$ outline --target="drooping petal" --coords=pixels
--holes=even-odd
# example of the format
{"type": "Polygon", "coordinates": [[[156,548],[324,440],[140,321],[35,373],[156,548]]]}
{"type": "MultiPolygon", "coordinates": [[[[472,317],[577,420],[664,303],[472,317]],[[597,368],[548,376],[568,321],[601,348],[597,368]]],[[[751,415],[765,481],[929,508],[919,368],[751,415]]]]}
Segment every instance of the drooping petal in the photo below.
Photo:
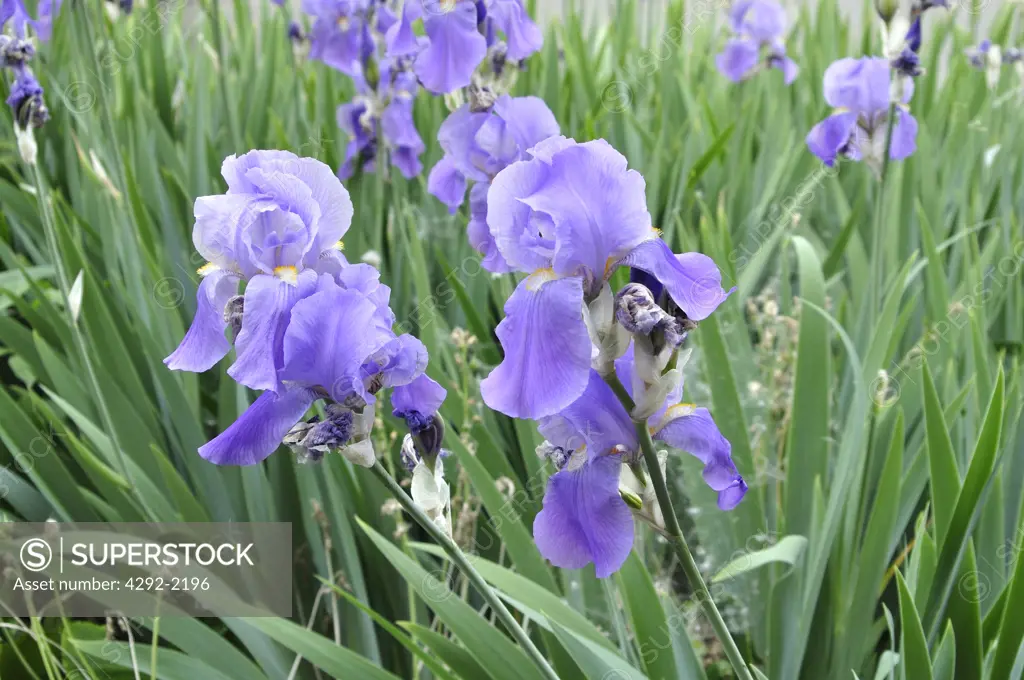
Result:
{"type": "Polygon", "coordinates": [[[164,362],[171,370],[184,370],[194,372],[204,372],[221,360],[230,350],[231,344],[224,335],[227,325],[224,316],[224,310],[228,302],[237,292],[239,277],[228,271],[217,269],[204,277],[198,288],[196,313],[191,325],[180,345],[164,362]]]}
{"type": "Polygon", "coordinates": [[[315,272],[307,270],[298,274],[296,281],[290,282],[273,276],[261,275],[253,277],[248,283],[244,294],[242,327],[236,341],[237,358],[228,370],[228,374],[239,383],[256,390],[280,390],[280,384],[277,373],[284,363],[284,339],[292,309],[298,301],[314,292],[317,278],[315,272]]]}
{"type": "Polygon", "coordinates": [[[845,112],[832,115],[819,123],[807,134],[806,141],[809,149],[829,167],[833,166],[840,152],[846,149],[849,144],[857,126],[858,114],[853,112],[845,112]]]}
{"type": "Polygon", "coordinates": [[[597,371],[591,370],[587,387],[580,397],[556,415],[543,419],[540,430],[550,442],[567,450],[578,450],[585,444],[591,458],[605,455],[618,447],[623,447],[626,451],[635,452],[639,449],[636,432],[628,413],[611,388],[597,371]],[[553,419],[563,421],[555,429],[560,435],[552,434],[553,419]],[[571,431],[568,441],[556,441],[559,435],[564,438],[571,431]]]}
{"type": "Polygon", "coordinates": [[[705,464],[703,474],[704,480],[712,490],[719,492],[718,506],[724,510],[732,509],[741,500],[747,489],[747,485],[736,469],[731,457],[731,445],[722,435],[707,409],[680,404],[667,410],[653,438],[689,453],[705,464]]]}
{"type": "Polygon", "coordinates": [[[487,16],[492,19],[496,27],[505,33],[507,46],[507,55],[510,60],[521,61],[539,50],[543,44],[543,34],[539,28],[530,18],[521,0],[490,0],[487,9],[487,16]]]}
{"type": "Polygon", "coordinates": [[[918,130],[917,120],[907,111],[901,108],[897,108],[897,121],[894,126],[892,136],[890,150],[890,156],[892,160],[902,160],[913,154],[916,149],[916,138],[918,130]]]}
{"type": "Polygon", "coordinates": [[[204,459],[219,465],[252,465],[262,461],[276,450],[289,430],[299,421],[317,397],[312,390],[303,388],[288,388],[277,394],[270,391],[265,392],[233,423],[222,433],[206,444],[199,448],[199,453],[204,459]]]}
{"type": "Polygon", "coordinates": [[[736,288],[726,291],[721,288],[722,279],[721,272],[709,256],[694,252],[675,255],[663,240],[658,238],[645,241],[620,261],[620,265],[643,270],[654,276],[665,288],[674,302],[684,311],[689,318],[698,321],[706,319],[736,288]]]}
{"type": "Polygon", "coordinates": [[[447,393],[445,388],[425,374],[422,374],[411,382],[394,388],[391,395],[393,414],[397,417],[406,417],[406,414],[417,413],[428,416],[437,412],[443,403],[447,393]]]}
{"type": "Polygon", "coordinates": [[[757,42],[748,39],[734,38],[727,42],[722,52],[716,56],[716,66],[721,73],[734,82],[739,82],[745,79],[758,65],[760,61],[760,48],[757,42]]]}
{"type": "Polygon", "coordinates": [[[439,12],[427,12],[424,22],[429,44],[417,56],[415,66],[416,75],[427,89],[436,94],[444,94],[469,85],[473,72],[487,54],[486,39],[478,31],[476,6],[471,2],[455,2],[451,9],[443,9],[439,12]]]}
{"type": "Polygon", "coordinates": [[[375,350],[375,335],[369,332],[376,307],[367,297],[355,291],[328,286],[296,303],[291,311],[291,316],[283,340],[283,366],[280,379],[306,385],[322,387],[334,401],[343,401],[348,394],[361,391],[360,368],[367,356],[375,350]]]}
{"type": "Polygon", "coordinates": [[[449,208],[450,213],[454,214],[465,199],[465,194],[467,187],[466,177],[458,170],[451,156],[446,155],[433,168],[428,178],[428,192],[437,198],[449,208]]]}
{"type": "Polygon", "coordinates": [[[554,414],[567,407],[583,393],[589,381],[592,346],[583,317],[583,287],[581,278],[573,278],[539,281],[534,276],[522,281],[505,304],[506,318],[497,326],[496,333],[505,353],[504,361],[481,382],[481,395],[489,407],[512,417],[535,419],[554,414]]]}
{"type": "Polygon", "coordinates": [[[598,579],[608,577],[619,569],[628,556],[633,544],[634,530],[632,514],[618,492],[621,463],[620,456],[609,455],[595,458],[576,471],[563,470],[550,477],[543,503],[543,508],[534,520],[534,538],[541,554],[555,566],[563,568],[582,568],[593,561],[598,579]]]}
{"type": "Polygon", "coordinates": [[[387,29],[386,36],[387,56],[394,58],[414,54],[420,49],[419,41],[413,30],[412,24],[422,15],[421,3],[416,0],[408,0],[404,5],[400,21],[387,29]]]}
{"type": "Polygon", "coordinates": [[[858,114],[851,112],[844,112],[832,115],[816,125],[807,135],[806,142],[810,150],[824,162],[827,166],[832,167],[836,159],[841,152],[848,152],[852,150],[851,144],[857,131],[857,122],[858,114]]]}

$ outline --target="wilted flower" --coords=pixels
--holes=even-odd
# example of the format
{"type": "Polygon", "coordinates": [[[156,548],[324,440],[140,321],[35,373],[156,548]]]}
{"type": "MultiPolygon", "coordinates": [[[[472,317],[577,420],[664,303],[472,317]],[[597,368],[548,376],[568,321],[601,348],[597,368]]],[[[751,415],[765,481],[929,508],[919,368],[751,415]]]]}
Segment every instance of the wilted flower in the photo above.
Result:
{"type": "Polygon", "coordinates": [[[445,429],[444,422],[438,413],[447,393],[443,387],[424,374],[407,384],[395,388],[391,398],[394,416],[404,419],[412,436],[418,456],[435,457],[441,454],[445,429]]]}
{"type": "MultiPolygon", "coordinates": [[[[831,168],[839,156],[855,160],[863,160],[876,169],[881,167],[885,154],[890,98],[891,68],[887,59],[866,57],[859,59],[846,58],[833,63],[826,71],[824,77],[824,93],[826,101],[835,108],[835,112],[812,129],[806,139],[809,149],[831,168]]],[[[917,122],[905,106],[913,94],[913,82],[908,79],[901,100],[895,108],[897,118],[894,122],[889,157],[894,160],[901,160],[910,156],[916,149],[917,122]]]]}
{"type": "Polygon", "coordinates": [[[498,32],[504,33],[506,46],[503,56],[511,61],[521,61],[540,49],[543,37],[540,30],[529,17],[521,0],[406,0],[400,19],[387,33],[388,56],[415,56],[415,73],[427,89],[440,95],[470,85],[474,72],[488,54],[489,48],[498,43],[498,32]],[[422,18],[426,37],[417,37],[413,30],[413,23],[422,18]]]}
{"type": "Polygon", "coordinates": [[[428,183],[429,192],[446,204],[452,213],[463,203],[468,181],[476,182],[470,193],[470,222],[467,230],[470,244],[483,255],[482,267],[496,273],[511,271],[496,247],[487,225],[487,196],[492,181],[499,172],[512,163],[526,158],[526,151],[546,138],[559,134],[559,125],[543,100],[535,97],[513,98],[503,94],[489,107],[476,112],[468,102],[451,114],[443,123],[438,133],[438,139],[445,152],[444,158],[431,170],[428,183]]]}
{"type": "Polygon", "coordinates": [[[415,76],[408,68],[408,61],[384,59],[380,64],[379,81],[373,86],[361,77],[356,78],[358,95],[350,103],[340,106],[337,113],[337,123],[350,137],[344,162],[337,174],[343,180],[349,179],[358,168],[364,172],[373,172],[377,169],[379,156],[396,166],[405,178],[412,178],[420,174],[422,167],[419,157],[426,148],[415,126],[413,107],[418,87],[415,76]]]}
{"type": "MultiPolygon", "coordinates": [[[[633,516],[619,489],[623,465],[636,465],[641,457],[639,444],[633,422],[612,390],[596,371],[590,371],[585,391],[568,407],[540,421],[539,428],[546,441],[544,451],[559,470],[549,479],[543,506],[534,523],[534,538],[542,555],[558,567],[579,569],[593,561],[598,578],[607,577],[619,569],[632,548],[634,533],[633,516]]],[[[671,393],[652,419],[651,434],[657,441],[688,452],[704,462],[704,480],[717,494],[720,509],[731,510],[741,501],[748,488],[731,459],[731,445],[721,434],[707,410],[678,402],[681,392],[680,386],[671,393]]],[[[631,356],[627,355],[615,363],[618,377],[630,390],[635,374],[631,356]]]]}
{"type": "Polygon", "coordinates": [[[723,51],[716,58],[716,64],[720,72],[733,81],[741,81],[765,68],[777,68],[783,72],[785,83],[790,84],[798,76],[799,67],[786,56],[784,37],[787,25],[786,11],[774,0],[740,0],[733,5],[728,22],[734,35],[727,43],[723,51]]]}
{"type": "Polygon", "coordinates": [[[587,386],[591,366],[601,371],[611,357],[599,355],[614,317],[608,280],[620,265],[642,270],[659,280],[679,309],[695,322],[705,318],[729,295],[721,287],[721,273],[710,258],[696,252],[675,256],[653,228],[646,204],[644,179],[636,172],[627,170],[627,160],[602,139],[581,144],[563,137],[551,137],[530,150],[531,159],[515,162],[495,177],[488,196],[488,225],[497,250],[511,269],[531,274],[515,289],[505,306],[506,318],[498,325],[497,334],[505,353],[504,361],[481,383],[482,396],[489,407],[517,418],[539,418],[559,412],[578,398],[587,386]],[[603,298],[607,303],[601,304],[600,323],[594,323],[591,307],[603,298]]]}
{"type": "Polygon", "coordinates": [[[12,109],[16,125],[21,129],[41,127],[49,118],[49,112],[43,99],[43,89],[30,68],[22,64],[12,67],[15,77],[11,87],[6,102],[12,109]]]}

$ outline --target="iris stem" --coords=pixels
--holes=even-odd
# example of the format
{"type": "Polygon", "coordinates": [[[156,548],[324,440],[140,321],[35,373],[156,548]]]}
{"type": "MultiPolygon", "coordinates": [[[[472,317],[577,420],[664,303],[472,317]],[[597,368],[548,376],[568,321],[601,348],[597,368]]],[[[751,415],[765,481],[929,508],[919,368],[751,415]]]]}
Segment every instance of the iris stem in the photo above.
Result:
{"type": "Polygon", "coordinates": [[[882,265],[883,251],[881,245],[883,216],[885,205],[885,185],[890,163],[890,153],[897,109],[897,104],[893,102],[889,104],[884,152],[875,203],[872,236],[872,278],[870,288],[871,292],[869,312],[873,313],[877,310],[883,285],[881,278],[884,274],[882,265]]]}
{"type": "MultiPolygon", "coordinates": [[[[656,449],[646,420],[635,423],[635,428],[650,478],[664,519],[667,536],[680,562],[701,607],[713,628],[737,677],[741,680],[754,680],[742,655],[712,597],[686,541],[674,510],[665,479],[658,461],[656,449]]],[[[603,376],[628,412],[632,412],[635,404],[615,373],[603,376]]]]}
{"type": "Polygon", "coordinates": [[[447,534],[443,531],[424,513],[378,460],[372,468],[373,473],[388,489],[407,513],[439,544],[481,595],[491,608],[497,617],[549,680],[559,680],[556,673],[522,627],[507,608],[494,590],[471,564],[468,557],[447,534]]]}

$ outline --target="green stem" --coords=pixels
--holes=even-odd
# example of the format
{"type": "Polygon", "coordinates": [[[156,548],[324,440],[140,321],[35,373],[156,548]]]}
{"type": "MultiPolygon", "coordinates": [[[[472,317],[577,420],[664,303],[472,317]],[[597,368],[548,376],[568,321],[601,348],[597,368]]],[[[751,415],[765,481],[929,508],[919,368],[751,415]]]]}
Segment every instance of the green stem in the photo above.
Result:
{"type": "Polygon", "coordinates": [[[496,614],[498,618],[549,680],[558,680],[558,676],[538,649],[495,592],[472,565],[467,557],[452,539],[433,522],[415,503],[378,460],[372,468],[373,473],[388,489],[404,509],[445,551],[452,561],[475,587],[496,614]]]}
{"type": "MultiPolygon", "coordinates": [[[[636,432],[648,471],[665,523],[665,528],[670,542],[705,614],[713,628],[737,677],[741,680],[754,680],[742,655],[713,599],[687,544],[673,507],[666,482],[657,458],[657,452],[646,421],[635,422],[636,432]]],[[[635,404],[617,377],[613,374],[604,377],[626,409],[631,413],[635,404]]]]}
{"type": "Polygon", "coordinates": [[[872,276],[870,286],[871,290],[869,312],[874,313],[878,308],[883,283],[880,279],[884,274],[882,266],[883,250],[881,245],[883,216],[885,199],[885,185],[890,163],[890,153],[897,108],[897,103],[891,102],[889,108],[887,122],[885,146],[883,159],[876,196],[872,234],[872,276]]]}

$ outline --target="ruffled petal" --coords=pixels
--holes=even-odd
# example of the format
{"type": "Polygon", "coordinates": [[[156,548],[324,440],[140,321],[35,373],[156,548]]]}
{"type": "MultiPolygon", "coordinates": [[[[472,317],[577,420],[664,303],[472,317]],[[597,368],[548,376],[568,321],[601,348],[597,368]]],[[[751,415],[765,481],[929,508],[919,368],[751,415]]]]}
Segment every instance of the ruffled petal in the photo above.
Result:
{"type": "Polygon", "coordinates": [[[506,318],[497,326],[496,333],[505,353],[504,361],[481,382],[481,395],[489,407],[512,417],[535,419],[554,414],[572,404],[584,391],[589,381],[592,346],[583,317],[583,291],[581,278],[568,278],[539,282],[530,277],[519,284],[505,305],[506,318]]]}
{"type": "Polygon", "coordinates": [[[824,77],[824,96],[829,105],[836,108],[844,108],[854,113],[869,116],[888,109],[890,93],[889,91],[891,67],[887,59],[873,57],[866,57],[861,59],[846,58],[836,61],[827,68],[824,77]]]}
{"type": "Polygon", "coordinates": [[[221,360],[230,350],[231,344],[224,335],[227,325],[224,316],[224,310],[229,300],[237,294],[239,277],[233,273],[218,269],[205,276],[198,287],[196,313],[191,325],[180,345],[164,362],[171,370],[182,370],[194,372],[204,372],[221,360]]]}
{"type": "Polygon", "coordinates": [[[428,192],[437,198],[448,207],[451,214],[455,213],[464,200],[467,187],[466,177],[458,170],[451,156],[446,155],[433,168],[428,178],[428,192]]]}
{"type": "Polygon", "coordinates": [[[236,341],[237,357],[227,373],[239,383],[253,389],[279,391],[280,385],[277,373],[284,363],[284,339],[293,306],[303,298],[314,293],[317,277],[316,273],[308,270],[300,273],[295,282],[289,282],[273,276],[262,275],[253,277],[248,283],[244,294],[242,327],[236,341]]]}
{"type": "Polygon", "coordinates": [[[377,336],[372,330],[376,306],[365,296],[353,290],[345,290],[333,285],[324,286],[322,278],[320,290],[295,304],[283,340],[283,366],[280,379],[306,385],[322,387],[334,401],[340,401],[353,392],[362,392],[360,368],[365,360],[376,348],[377,336]]]}
{"type": "Polygon", "coordinates": [[[429,44],[416,58],[415,71],[425,88],[436,94],[444,94],[469,85],[471,81],[472,74],[485,57],[487,50],[486,40],[478,31],[476,6],[471,2],[456,2],[452,8],[438,13],[428,12],[424,22],[429,44]]]}
{"type": "Polygon", "coordinates": [[[654,438],[671,446],[689,453],[705,464],[703,475],[705,481],[712,490],[719,492],[718,504],[721,509],[728,510],[736,506],[747,490],[747,485],[738,472],[731,458],[731,445],[722,435],[707,409],[680,405],[668,409],[663,418],[659,430],[654,433],[654,438]]]}
{"type": "Polygon", "coordinates": [[[806,142],[810,150],[824,162],[827,166],[832,167],[840,152],[849,144],[857,126],[858,114],[853,112],[845,112],[832,115],[816,125],[807,135],[806,142]]]}
{"type": "Polygon", "coordinates": [[[420,340],[408,334],[404,334],[389,341],[377,350],[362,367],[363,381],[376,377],[382,387],[394,387],[408,384],[424,373],[428,362],[428,354],[426,348],[420,340]]]}
{"type": "Polygon", "coordinates": [[[688,318],[699,321],[708,317],[736,288],[726,291],[721,288],[722,279],[721,272],[712,259],[705,255],[693,252],[675,255],[662,239],[650,239],[637,247],[618,264],[646,271],[662,283],[672,299],[686,314],[688,318]]]}
{"type": "Polygon", "coordinates": [[[756,68],[760,61],[760,47],[755,41],[738,38],[728,40],[723,51],[716,56],[716,66],[721,73],[734,82],[742,81],[756,68]]]}
{"type": "Polygon", "coordinates": [[[493,109],[494,113],[504,121],[519,147],[521,154],[548,138],[560,134],[559,124],[545,102],[537,96],[514,97],[503,95],[496,101],[493,109]]]}
{"type": "MultiPolygon", "coordinates": [[[[534,173],[543,178],[534,192],[519,199],[528,207],[549,217],[555,226],[557,245],[552,262],[555,273],[563,276],[586,275],[588,280],[603,281],[609,261],[621,259],[650,235],[651,217],[647,210],[644,179],[637,171],[627,169],[627,159],[603,139],[564,148],[552,156],[550,166],[541,161],[531,161],[534,173]]],[[[500,175],[495,181],[496,186],[501,179],[500,175]]]]}
{"type": "Polygon", "coordinates": [[[317,397],[311,389],[291,388],[278,393],[265,392],[233,423],[222,433],[199,449],[199,453],[204,459],[219,465],[251,465],[261,462],[276,450],[289,430],[299,421],[317,397]]]}
{"type": "Polygon", "coordinates": [[[563,470],[549,478],[542,509],[533,522],[534,539],[541,554],[555,566],[563,568],[582,568],[593,561],[598,579],[608,577],[619,569],[628,556],[633,544],[634,532],[632,513],[618,493],[621,463],[620,456],[603,456],[592,460],[578,470],[572,471],[563,470]]]}

